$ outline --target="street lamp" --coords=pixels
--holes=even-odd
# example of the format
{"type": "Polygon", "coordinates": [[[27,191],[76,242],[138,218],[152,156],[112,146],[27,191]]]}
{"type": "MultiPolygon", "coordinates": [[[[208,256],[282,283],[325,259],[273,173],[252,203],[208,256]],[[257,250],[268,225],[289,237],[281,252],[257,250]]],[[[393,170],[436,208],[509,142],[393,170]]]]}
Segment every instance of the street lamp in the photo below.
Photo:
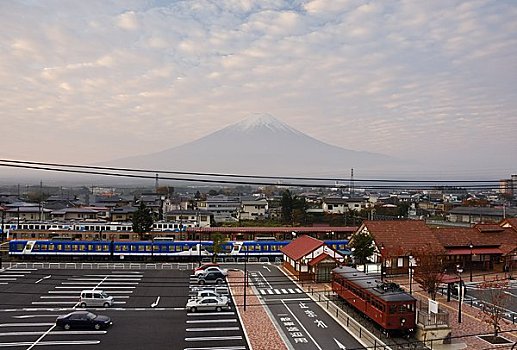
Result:
{"type": "Polygon", "coordinates": [[[463,282],[461,274],[462,274],[463,270],[463,268],[459,265],[456,266],[457,271],[460,281],[459,285],[458,298],[459,303],[458,312],[458,323],[461,323],[462,321],[462,309],[463,289],[463,282]]]}
{"type": "Polygon", "coordinates": [[[473,271],[472,273],[473,267],[473,246],[472,242],[469,242],[470,254],[470,282],[474,281],[473,280],[473,271]]]}
{"type": "Polygon", "coordinates": [[[412,278],[413,280],[412,271],[412,262],[413,256],[411,255],[407,258],[409,258],[409,290],[411,295],[412,293],[412,278]]]}

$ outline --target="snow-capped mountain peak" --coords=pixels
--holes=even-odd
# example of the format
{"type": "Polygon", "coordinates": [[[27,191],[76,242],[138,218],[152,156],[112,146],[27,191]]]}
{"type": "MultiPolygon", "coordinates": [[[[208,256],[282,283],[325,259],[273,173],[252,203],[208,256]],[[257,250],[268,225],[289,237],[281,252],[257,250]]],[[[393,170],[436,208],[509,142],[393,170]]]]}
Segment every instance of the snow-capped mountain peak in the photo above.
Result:
{"type": "Polygon", "coordinates": [[[287,131],[293,133],[299,133],[297,131],[268,113],[252,113],[247,117],[243,120],[228,127],[234,131],[245,133],[252,132],[257,129],[268,129],[271,131],[287,131]]]}

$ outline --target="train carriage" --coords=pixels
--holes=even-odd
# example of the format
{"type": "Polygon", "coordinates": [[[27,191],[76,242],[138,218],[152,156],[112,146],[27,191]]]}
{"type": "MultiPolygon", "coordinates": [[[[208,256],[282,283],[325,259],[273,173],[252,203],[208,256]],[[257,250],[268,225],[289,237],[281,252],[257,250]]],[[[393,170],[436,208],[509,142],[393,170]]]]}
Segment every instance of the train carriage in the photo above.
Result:
{"type": "Polygon", "coordinates": [[[396,333],[407,334],[413,332],[415,328],[416,312],[416,299],[407,293],[394,283],[384,283],[378,280],[373,276],[364,273],[350,267],[343,266],[332,270],[332,288],[334,292],[361,313],[370,319],[388,333],[396,333]]]}

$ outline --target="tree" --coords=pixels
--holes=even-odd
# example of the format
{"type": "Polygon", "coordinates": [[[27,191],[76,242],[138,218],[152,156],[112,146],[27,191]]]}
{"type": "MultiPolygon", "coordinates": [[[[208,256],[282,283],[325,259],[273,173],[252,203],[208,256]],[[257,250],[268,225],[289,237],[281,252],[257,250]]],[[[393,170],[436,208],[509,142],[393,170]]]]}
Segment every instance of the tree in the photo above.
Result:
{"type": "Polygon", "coordinates": [[[293,218],[293,198],[290,191],[288,190],[287,190],[282,193],[281,206],[282,221],[286,223],[292,224],[293,218]]]}
{"type": "Polygon", "coordinates": [[[415,281],[422,289],[428,293],[432,300],[435,300],[439,285],[442,281],[446,268],[444,257],[446,254],[445,250],[438,248],[434,248],[428,244],[420,248],[414,252],[414,257],[416,261],[416,266],[413,267],[414,271],[413,277],[415,281]]]}
{"type": "Polygon", "coordinates": [[[508,289],[509,289],[508,281],[504,280],[502,281],[486,281],[479,285],[482,290],[483,298],[488,302],[483,305],[482,311],[483,317],[483,321],[493,328],[494,337],[498,337],[500,330],[500,323],[505,322],[504,315],[509,299],[508,289]]]}
{"type": "Polygon", "coordinates": [[[352,236],[351,240],[350,245],[352,252],[353,257],[361,264],[366,264],[367,258],[373,255],[375,248],[373,241],[373,237],[367,232],[362,231],[352,236]]]}
{"type": "Polygon", "coordinates": [[[226,241],[226,239],[220,234],[216,234],[212,236],[213,246],[213,262],[215,262],[217,256],[222,250],[222,246],[226,241]]]}
{"type": "Polygon", "coordinates": [[[150,210],[146,206],[142,201],[137,211],[133,215],[132,221],[133,225],[133,231],[139,234],[140,239],[142,239],[144,233],[147,233],[151,231],[153,226],[153,218],[150,210]]]}

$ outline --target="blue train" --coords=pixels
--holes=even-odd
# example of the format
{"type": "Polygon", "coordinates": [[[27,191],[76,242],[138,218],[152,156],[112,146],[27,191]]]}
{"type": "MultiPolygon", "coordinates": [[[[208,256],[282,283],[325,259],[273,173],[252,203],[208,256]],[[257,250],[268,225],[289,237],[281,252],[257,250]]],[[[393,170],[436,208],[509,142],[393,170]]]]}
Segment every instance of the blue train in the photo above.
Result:
{"type": "MultiPolygon", "coordinates": [[[[213,241],[177,241],[157,238],[153,241],[116,242],[104,241],[41,240],[13,240],[9,242],[9,253],[10,257],[29,258],[44,258],[61,257],[83,259],[106,259],[113,258],[118,259],[139,260],[151,257],[162,258],[166,260],[193,260],[213,256],[213,241]]],[[[291,241],[259,241],[231,241],[223,243],[217,255],[223,257],[264,257],[273,258],[282,256],[281,249],[291,241]]],[[[329,240],[324,242],[336,251],[346,254],[348,240],[329,240]]]]}

